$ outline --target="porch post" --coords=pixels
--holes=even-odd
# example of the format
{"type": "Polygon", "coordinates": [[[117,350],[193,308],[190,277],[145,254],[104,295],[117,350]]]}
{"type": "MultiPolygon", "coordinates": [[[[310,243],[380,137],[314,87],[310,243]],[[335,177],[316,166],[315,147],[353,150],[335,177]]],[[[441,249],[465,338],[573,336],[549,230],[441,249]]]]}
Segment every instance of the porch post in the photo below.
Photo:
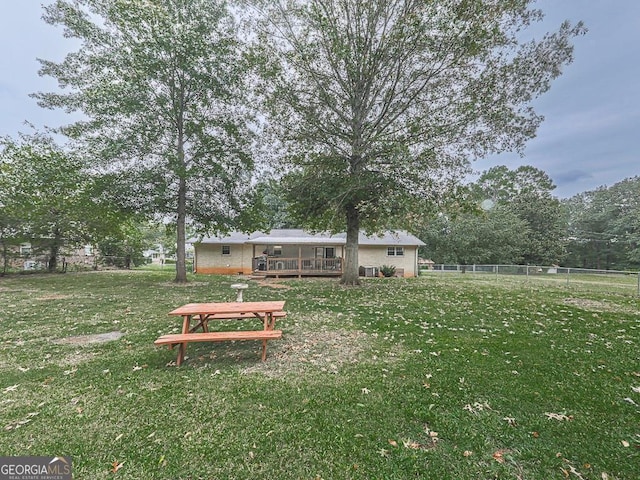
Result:
{"type": "Polygon", "coordinates": [[[302,274],[302,252],[301,254],[302,247],[300,244],[298,247],[298,277],[301,278],[302,274]]]}

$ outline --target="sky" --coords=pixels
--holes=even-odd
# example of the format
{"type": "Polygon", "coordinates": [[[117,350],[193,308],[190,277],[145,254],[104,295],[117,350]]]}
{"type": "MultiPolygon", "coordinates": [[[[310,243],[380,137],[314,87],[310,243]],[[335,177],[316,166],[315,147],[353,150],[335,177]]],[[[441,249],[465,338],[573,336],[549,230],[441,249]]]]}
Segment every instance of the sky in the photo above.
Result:
{"type": "MultiPolygon", "coordinates": [[[[545,21],[535,27],[540,32],[557,30],[563,20],[584,22],[588,30],[586,35],[574,39],[574,62],[565,68],[562,76],[555,80],[550,91],[534,101],[534,109],[546,118],[534,138],[528,142],[523,158],[517,154],[505,153],[475,162],[473,167],[480,172],[496,165],[507,165],[511,170],[521,165],[530,165],[549,173],[557,186],[553,193],[563,199],[604,185],[609,186],[626,178],[640,174],[640,0],[538,0],[535,5],[546,13],[545,21]]],[[[28,94],[40,91],[56,91],[57,85],[53,79],[38,76],[38,58],[59,61],[76,46],[72,41],[64,38],[61,29],[50,26],[41,20],[42,5],[52,2],[37,0],[0,0],[3,4],[0,19],[0,44],[4,45],[0,58],[0,136],[15,136],[20,132],[28,133],[34,131],[24,123],[30,122],[38,129],[48,126],[55,127],[71,122],[71,117],[59,110],[53,111],[40,108],[28,94]]]]}

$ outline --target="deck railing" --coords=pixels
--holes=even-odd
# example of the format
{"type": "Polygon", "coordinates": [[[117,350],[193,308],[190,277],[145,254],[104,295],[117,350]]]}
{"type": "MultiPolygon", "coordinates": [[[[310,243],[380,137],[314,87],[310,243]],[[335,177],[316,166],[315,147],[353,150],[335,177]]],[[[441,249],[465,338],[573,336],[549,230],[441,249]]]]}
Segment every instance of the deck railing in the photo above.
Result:
{"type": "Polygon", "coordinates": [[[253,268],[255,272],[274,273],[307,275],[322,274],[335,274],[337,275],[342,273],[342,259],[338,258],[294,258],[272,257],[258,257],[253,259],[253,268]]]}

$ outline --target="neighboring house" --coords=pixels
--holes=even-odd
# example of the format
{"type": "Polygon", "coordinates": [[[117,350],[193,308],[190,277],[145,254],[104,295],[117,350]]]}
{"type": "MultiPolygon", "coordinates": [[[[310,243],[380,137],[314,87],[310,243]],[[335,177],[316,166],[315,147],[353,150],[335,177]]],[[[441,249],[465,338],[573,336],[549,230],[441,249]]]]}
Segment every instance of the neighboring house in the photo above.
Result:
{"type": "MultiPolygon", "coordinates": [[[[161,244],[156,244],[154,249],[148,249],[143,251],[142,254],[145,259],[149,263],[160,265],[164,265],[168,260],[175,264],[176,257],[175,254],[170,255],[161,244]]],[[[187,260],[193,259],[194,255],[194,251],[192,243],[187,242],[185,245],[185,256],[187,260]]]]}
{"type": "MultiPolygon", "coordinates": [[[[12,257],[10,262],[10,266],[17,269],[30,270],[42,270],[47,268],[49,258],[47,249],[38,248],[30,242],[25,242],[11,249],[12,257]]],[[[96,262],[96,254],[94,246],[90,245],[86,245],[82,247],[63,247],[58,254],[58,258],[59,268],[65,269],[69,266],[80,269],[86,269],[93,268],[96,262]]]]}
{"type": "MultiPolygon", "coordinates": [[[[268,233],[258,232],[247,234],[235,232],[227,236],[207,238],[195,243],[194,273],[202,274],[258,274],[268,276],[342,276],[346,237],[344,233],[334,235],[319,233],[314,234],[298,229],[275,229],[268,233]]],[[[361,275],[376,275],[382,265],[395,266],[397,276],[412,277],[418,275],[418,247],[425,245],[421,240],[405,232],[399,231],[377,236],[370,236],[360,233],[359,242],[359,262],[361,275]]]]}
{"type": "Polygon", "coordinates": [[[143,257],[147,260],[148,263],[156,264],[160,265],[164,264],[167,257],[165,253],[164,249],[162,245],[158,244],[155,249],[149,249],[142,252],[143,257]]]}

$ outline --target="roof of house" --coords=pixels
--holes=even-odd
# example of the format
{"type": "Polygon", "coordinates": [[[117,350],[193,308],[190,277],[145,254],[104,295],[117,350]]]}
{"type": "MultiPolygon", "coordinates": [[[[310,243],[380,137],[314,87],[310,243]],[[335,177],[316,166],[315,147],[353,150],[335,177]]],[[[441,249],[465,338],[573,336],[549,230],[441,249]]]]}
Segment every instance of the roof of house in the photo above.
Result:
{"type": "MultiPolygon", "coordinates": [[[[269,233],[259,232],[248,233],[233,232],[224,236],[211,237],[202,239],[199,243],[204,244],[274,244],[279,245],[283,244],[330,245],[346,245],[346,233],[330,234],[325,232],[317,233],[311,233],[301,229],[273,229],[269,233]]],[[[390,231],[380,235],[367,236],[361,231],[359,237],[359,245],[380,246],[396,245],[401,246],[421,246],[426,244],[419,239],[404,231],[390,231]]]]}

